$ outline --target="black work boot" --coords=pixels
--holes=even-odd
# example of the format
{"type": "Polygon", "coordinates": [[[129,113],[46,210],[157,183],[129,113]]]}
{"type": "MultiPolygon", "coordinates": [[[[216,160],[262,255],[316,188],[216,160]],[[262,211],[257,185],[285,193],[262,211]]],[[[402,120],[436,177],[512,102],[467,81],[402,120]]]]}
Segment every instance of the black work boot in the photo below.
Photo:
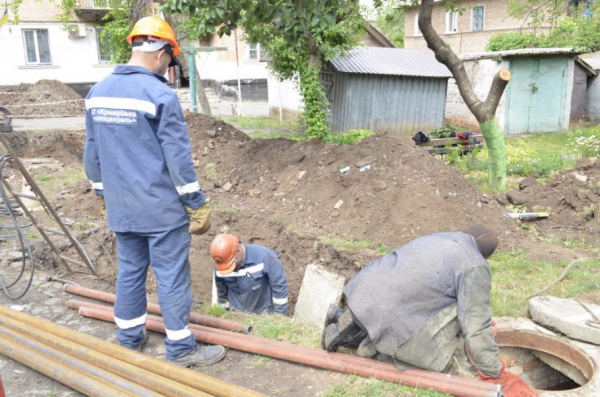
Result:
{"type": "Polygon", "coordinates": [[[225,348],[219,345],[205,346],[198,345],[195,350],[183,356],[178,357],[169,361],[175,364],[186,367],[195,366],[204,366],[214,364],[224,358],[226,353],[225,348]]]}
{"type": "Polygon", "coordinates": [[[339,346],[346,347],[352,347],[356,348],[367,335],[368,334],[358,326],[354,320],[350,310],[346,310],[340,317],[337,322],[329,325],[324,331],[324,343],[326,351],[336,351],[339,346]]]}
{"type": "Polygon", "coordinates": [[[338,321],[340,317],[346,312],[338,306],[334,304],[330,304],[328,309],[324,323],[322,335],[321,340],[321,345],[322,349],[326,350],[325,341],[326,330],[329,325],[338,321]]]}

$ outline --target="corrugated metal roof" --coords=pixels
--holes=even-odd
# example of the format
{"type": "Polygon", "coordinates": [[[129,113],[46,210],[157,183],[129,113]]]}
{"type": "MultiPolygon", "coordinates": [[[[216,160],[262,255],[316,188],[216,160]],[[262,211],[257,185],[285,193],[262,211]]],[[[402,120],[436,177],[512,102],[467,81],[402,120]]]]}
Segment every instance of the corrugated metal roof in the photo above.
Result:
{"type": "Polygon", "coordinates": [[[330,62],[338,72],[350,73],[422,77],[443,78],[448,78],[453,76],[446,66],[436,60],[433,52],[428,50],[398,49],[394,48],[356,48],[345,55],[337,57],[330,62]]]}
{"type": "Polygon", "coordinates": [[[502,51],[490,52],[474,53],[462,54],[458,57],[462,60],[467,60],[499,57],[522,56],[549,55],[564,55],[571,54],[576,55],[582,53],[577,51],[572,48],[527,48],[523,49],[502,51]]]}

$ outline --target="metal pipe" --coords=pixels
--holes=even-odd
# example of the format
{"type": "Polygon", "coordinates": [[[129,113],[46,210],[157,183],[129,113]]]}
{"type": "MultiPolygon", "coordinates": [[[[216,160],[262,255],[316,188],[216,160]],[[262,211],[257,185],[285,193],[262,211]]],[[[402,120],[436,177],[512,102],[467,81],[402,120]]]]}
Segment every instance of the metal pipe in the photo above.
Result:
{"type": "Polygon", "coordinates": [[[88,375],[57,362],[39,353],[24,347],[0,335],[0,354],[5,356],[30,368],[71,388],[87,396],[107,397],[108,396],[120,397],[130,394],[111,386],[97,380],[88,375]]]}
{"type": "MultiPolygon", "coordinates": [[[[210,327],[218,328],[234,332],[249,333],[252,327],[236,322],[199,314],[192,312],[190,315],[190,322],[193,323],[210,327]]],[[[108,303],[115,303],[116,297],[114,294],[78,286],[65,284],[63,290],[72,294],[94,299],[108,303]]],[[[161,315],[162,313],[159,305],[154,303],[149,302],[147,305],[148,312],[161,315]]]]}
{"type": "Polygon", "coordinates": [[[71,341],[130,364],[183,384],[212,395],[220,397],[258,397],[263,395],[247,389],[233,385],[197,372],[186,370],[179,366],[141,354],[135,354],[130,350],[125,351],[106,341],[80,333],[64,326],[58,325],[46,320],[12,310],[0,304],[0,315],[5,316],[71,341]]]}
{"type": "MultiPolygon", "coordinates": [[[[434,389],[438,391],[452,394],[458,397],[500,397],[500,386],[489,383],[478,381],[462,380],[459,384],[454,381],[457,377],[425,371],[414,373],[407,371],[401,372],[394,369],[385,369],[370,365],[373,360],[357,358],[362,363],[344,361],[329,353],[325,357],[319,354],[309,354],[305,352],[299,352],[286,343],[268,340],[264,342],[251,339],[246,335],[231,333],[226,335],[219,332],[208,331],[190,327],[191,332],[196,336],[196,340],[210,344],[219,344],[233,349],[326,369],[399,383],[409,386],[434,389]]],[[[106,321],[114,322],[114,314],[109,310],[92,308],[83,306],[78,310],[81,315],[106,321]]],[[[165,329],[163,324],[153,319],[147,319],[146,328],[151,331],[165,333],[165,329]]]]}
{"type": "MultiPolygon", "coordinates": [[[[196,329],[203,332],[214,333],[225,336],[229,338],[236,338],[240,337],[244,340],[259,343],[275,344],[280,350],[295,351],[300,354],[304,354],[323,357],[328,360],[334,359],[351,364],[362,365],[368,365],[381,370],[389,370],[397,372],[396,367],[392,364],[387,363],[375,360],[366,359],[350,355],[335,353],[329,353],[323,350],[276,341],[269,340],[251,335],[241,335],[218,329],[194,324],[190,324],[188,329],[196,329]]],[[[453,383],[460,384],[471,387],[477,382],[477,386],[489,389],[495,391],[498,387],[492,384],[460,377],[449,375],[444,376],[453,383]]],[[[113,314],[113,307],[75,300],[71,300],[67,303],[69,308],[78,310],[81,306],[101,310],[106,310],[113,314]]],[[[403,373],[435,379],[439,378],[439,374],[434,372],[417,369],[411,369],[403,372],[403,373]]],[[[149,316],[148,319],[156,322],[163,323],[163,319],[159,317],[149,316]]]]}
{"type": "MultiPolygon", "coordinates": [[[[83,361],[90,365],[100,368],[128,381],[167,396],[182,396],[192,397],[209,395],[166,378],[124,362],[115,359],[111,357],[65,339],[39,329],[4,316],[0,316],[0,325],[11,329],[11,331],[32,339],[57,351],[83,361]]],[[[6,332],[0,327],[0,334],[6,332]]],[[[17,340],[16,336],[11,338],[17,340]]],[[[19,340],[21,344],[25,343],[19,340]]]]}

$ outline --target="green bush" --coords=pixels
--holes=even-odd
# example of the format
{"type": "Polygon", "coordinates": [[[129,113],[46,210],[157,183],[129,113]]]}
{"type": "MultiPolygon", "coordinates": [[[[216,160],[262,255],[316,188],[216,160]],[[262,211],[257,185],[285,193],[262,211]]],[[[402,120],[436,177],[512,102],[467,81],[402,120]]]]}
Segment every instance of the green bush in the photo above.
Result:
{"type": "Polygon", "coordinates": [[[341,133],[327,136],[324,140],[325,142],[329,142],[348,145],[352,145],[369,136],[373,135],[373,131],[364,129],[352,129],[346,133],[341,133]]]}

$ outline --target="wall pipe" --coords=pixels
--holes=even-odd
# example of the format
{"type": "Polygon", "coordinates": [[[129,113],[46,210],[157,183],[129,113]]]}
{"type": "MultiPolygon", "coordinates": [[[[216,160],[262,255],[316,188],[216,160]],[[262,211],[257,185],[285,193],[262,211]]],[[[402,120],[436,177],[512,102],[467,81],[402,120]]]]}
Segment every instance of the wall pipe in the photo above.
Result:
{"type": "MultiPolygon", "coordinates": [[[[192,312],[190,315],[190,322],[193,323],[210,327],[218,328],[234,332],[249,333],[252,327],[237,322],[221,319],[192,312]]],[[[63,288],[65,292],[113,304],[115,303],[116,297],[114,294],[73,285],[66,284],[63,288]]],[[[148,302],[147,307],[148,312],[156,314],[162,315],[160,307],[158,304],[148,302]]]]}
{"type": "Polygon", "coordinates": [[[71,388],[87,396],[98,397],[121,397],[125,395],[132,395],[116,387],[112,387],[85,374],[53,360],[41,354],[20,345],[0,335],[0,354],[5,356],[30,368],[71,388]]]}
{"type": "MultiPolygon", "coordinates": [[[[219,334],[231,338],[235,338],[239,336],[244,340],[260,343],[276,344],[281,349],[286,350],[292,350],[299,353],[324,357],[329,360],[334,359],[349,363],[353,363],[359,365],[368,365],[383,370],[397,371],[393,364],[383,362],[375,360],[366,359],[351,355],[336,353],[329,353],[320,349],[316,349],[304,346],[269,340],[251,335],[238,335],[223,330],[194,324],[190,324],[188,329],[196,329],[200,331],[219,334]]],[[[113,308],[109,306],[75,300],[70,300],[67,304],[69,308],[79,310],[82,306],[100,310],[106,310],[113,314],[113,308]]],[[[439,374],[429,371],[417,369],[411,369],[403,373],[407,373],[435,379],[439,377],[439,374]]],[[[462,384],[469,387],[473,386],[474,380],[456,376],[447,375],[445,376],[451,378],[451,383],[462,384]]],[[[488,383],[477,381],[479,386],[492,390],[496,390],[498,386],[488,383]]],[[[149,316],[148,319],[157,322],[163,323],[163,319],[159,317],[149,316]]]]}
{"type": "MultiPolygon", "coordinates": [[[[400,383],[410,386],[431,389],[452,394],[458,397],[500,397],[500,386],[489,383],[461,378],[460,384],[454,381],[459,377],[425,371],[414,373],[407,371],[400,372],[395,369],[383,369],[370,365],[373,360],[356,358],[364,363],[343,361],[330,353],[325,357],[321,355],[297,351],[297,349],[289,348],[289,344],[270,340],[262,343],[249,339],[247,335],[231,333],[226,335],[211,331],[201,330],[191,326],[190,329],[198,341],[210,344],[219,344],[234,349],[331,370],[400,383]]],[[[81,315],[106,321],[114,322],[113,313],[109,310],[92,308],[83,306],[78,310],[81,315]]],[[[164,324],[149,318],[146,323],[146,328],[151,331],[165,333],[164,324]]]]}
{"type": "MultiPolygon", "coordinates": [[[[209,395],[148,371],[97,352],[86,347],[20,322],[0,315],[0,324],[13,332],[36,341],[66,355],[72,356],[87,363],[109,372],[119,377],[154,391],[161,395],[185,397],[205,396],[209,395]]],[[[4,330],[0,326],[0,333],[5,334],[4,330]]],[[[52,358],[58,355],[54,352],[52,358]]],[[[22,345],[26,343],[18,340],[22,345]]],[[[92,373],[89,369],[86,373],[92,373]]],[[[17,340],[13,335],[12,339],[17,340]]],[[[117,382],[113,383],[118,386],[117,382]]],[[[60,357],[55,359],[60,360],[60,357]]]]}
{"type": "Polygon", "coordinates": [[[117,359],[162,376],[169,378],[174,381],[187,385],[193,388],[218,397],[263,397],[262,394],[204,375],[194,371],[187,370],[177,365],[160,360],[129,350],[124,351],[117,346],[105,341],[73,330],[67,327],[55,324],[46,320],[12,310],[0,304],[0,315],[14,319],[28,325],[41,329],[49,333],[66,339],[117,359]]]}

